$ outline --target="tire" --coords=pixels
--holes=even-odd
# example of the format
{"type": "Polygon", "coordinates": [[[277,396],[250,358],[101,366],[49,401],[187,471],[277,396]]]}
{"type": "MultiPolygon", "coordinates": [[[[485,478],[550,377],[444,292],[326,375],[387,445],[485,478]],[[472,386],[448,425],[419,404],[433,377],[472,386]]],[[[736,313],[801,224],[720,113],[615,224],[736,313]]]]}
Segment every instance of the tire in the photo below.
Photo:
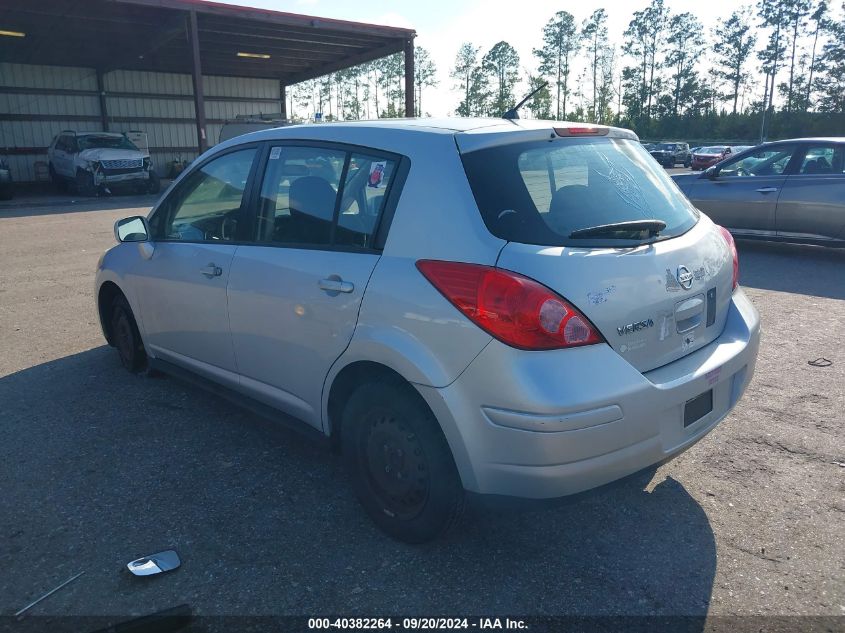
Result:
{"type": "Polygon", "coordinates": [[[344,460],[357,497],[372,520],[389,536],[407,543],[422,543],[439,537],[456,524],[464,509],[465,495],[451,452],[436,419],[413,388],[399,380],[384,379],[360,385],[349,399],[342,414],[341,431],[344,460]]]}
{"type": "Polygon", "coordinates": [[[76,177],[75,181],[76,187],[76,191],[79,195],[86,196],[93,196],[97,193],[93,175],[89,172],[79,169],[76,173],[76,177]]]}
{"type": "Polygon", "coordinates": [[[53,166],[51,162],[48,167],[50,179],[52,183],[56,190],[61,191],[65,191],[67,185],[67,181],[62,177],[58,175],[53,166]]]}
{"type": "Polygon", "coordinates": [[[151,169],[149,173],[149,178],[146,185],[145,189],[145,193],[149,194],[156,195],[160,192],[160,179],[157,173],[151,169]]]}
{"type": "Polygon", "coordinates": [[[110,327],[112,342],[118,352],[122,365],[132,373],[138,373],[146,367],[147,359],[140,334],[135,320],[128,302],[124,296],[120,294],[112,301],[110,316],[110,327]]]}

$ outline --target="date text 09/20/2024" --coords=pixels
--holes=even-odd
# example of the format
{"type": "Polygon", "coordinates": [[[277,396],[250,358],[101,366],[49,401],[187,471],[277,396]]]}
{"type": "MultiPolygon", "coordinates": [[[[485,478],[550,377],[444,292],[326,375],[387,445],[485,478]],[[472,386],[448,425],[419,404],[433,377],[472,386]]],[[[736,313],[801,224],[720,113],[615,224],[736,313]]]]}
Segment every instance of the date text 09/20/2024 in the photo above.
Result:
{"type": "Polygon", "coordinates": [[[473,629],[484,630],[518,630],[527,628],[526,623],[521,619],[499,618],[495,617],[489,618],[406,618],[401,619],[385,618],[309,618],[308,625],[309,630],[332,629],[363,630],[380,630],[396,628],[402,630],[442,630],[446,629],[467,630],[473,629]]]}

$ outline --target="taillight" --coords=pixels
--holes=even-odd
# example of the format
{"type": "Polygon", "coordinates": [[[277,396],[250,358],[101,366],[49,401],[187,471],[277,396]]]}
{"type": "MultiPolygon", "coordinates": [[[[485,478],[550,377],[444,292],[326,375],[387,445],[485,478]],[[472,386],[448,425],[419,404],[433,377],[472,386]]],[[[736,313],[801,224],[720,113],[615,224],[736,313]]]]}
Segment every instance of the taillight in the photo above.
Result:
{"type": "Polygon", "coordinates": [[[607,135],[609,131],[609,128],[602,126],[570,126],[566,127],[555,127],[554,130],[557,136],[561,137],[590,135],[607,135]]]}
{"type": "Polygon", "coordinates": [[[421,273],[454,305],[471,321],[499,340],[513,347],[529,350],[546,350],[587,345],[603,342],[603,338],[585,316],[560,296],[534,280],[510,271],[474,264],[428,260],[420,260],[416,264],[421,273]]]}
{"type": "Polygon", "coordinates": [[[733,268],[732,289],[736,289],[738,285],[739,273],[739,264],[737,248],[732,234],[725,227],[719,226],[722,235],[727,243],[733,259],[733,268]]]}

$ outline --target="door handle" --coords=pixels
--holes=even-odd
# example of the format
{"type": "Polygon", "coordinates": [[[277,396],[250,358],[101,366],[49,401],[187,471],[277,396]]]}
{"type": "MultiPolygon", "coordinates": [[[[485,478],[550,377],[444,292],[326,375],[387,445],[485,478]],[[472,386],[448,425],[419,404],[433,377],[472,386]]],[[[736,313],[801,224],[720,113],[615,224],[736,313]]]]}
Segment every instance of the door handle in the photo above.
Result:
{"type": "Polygon", "coordinates": [[[341,279],[326,278],[319,281],[318,284],[321,289],[329,292],[350,293],[354,290],[354,283],[345,281],[341,279]]]}
{"type": "Polygon", "coordinates": [[[214,277],[222,276],[223,269],[211,263],[205,267],[200,269],[200,273],[204,275],[210,279],[214,277]]]}
{"type": "Polygon", "coordinates": [[[779,188],[773,187],[764,187],[756,189],[756,192],[763,193],[770,193],[777,192],[779,188]]]}

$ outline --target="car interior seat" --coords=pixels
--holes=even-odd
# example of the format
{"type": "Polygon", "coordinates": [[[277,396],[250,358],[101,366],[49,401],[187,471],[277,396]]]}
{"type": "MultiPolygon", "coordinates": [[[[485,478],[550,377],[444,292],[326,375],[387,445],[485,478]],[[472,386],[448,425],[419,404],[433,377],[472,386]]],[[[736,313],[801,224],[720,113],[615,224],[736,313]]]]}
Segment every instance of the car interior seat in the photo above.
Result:
{"type": "Polygon", "coordinates": [[[330,183],[320,176],[306,176],[297,179],[291,184],[289,194],[290,222],[283,240],[299,243],[325,243],[329,242],[336,198],[336,192],[330,183]]]}
{"type": "Polygon", "coordinates": [[[594,191],[591,197],[589,188],[585,185],[564,185],[557,190],[551,199],[547,222],[560,235],[568,236],[573,230],[597,225],[602,223],[601,219],[595,217],[596,209],[595,202],[590,200],[596,196],[594,191]]]}
{"type": "Polygon", "coordinates": [[[832,173],[832,169],[830,164],[825,157],[819,157],[810,161],[804,167],[803,173],[808,174],[825,174],[832,173]]]}

